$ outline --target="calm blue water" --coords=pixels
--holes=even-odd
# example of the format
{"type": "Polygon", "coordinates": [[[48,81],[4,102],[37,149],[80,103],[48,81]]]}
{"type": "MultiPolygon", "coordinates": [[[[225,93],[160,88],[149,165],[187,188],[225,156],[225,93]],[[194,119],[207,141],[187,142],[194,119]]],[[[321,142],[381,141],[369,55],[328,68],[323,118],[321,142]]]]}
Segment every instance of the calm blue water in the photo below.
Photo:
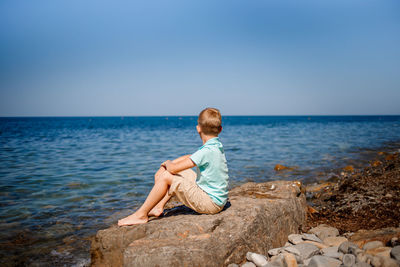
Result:
{"type": "MultiPolygon", "coordinates": [[[[0,263],[4,266],[16,264],[37,265],[81,265],[88,262],[89,237],[102,228],[107,227],[132,211],[142,203],[153,184],[153,175],[161,162],[194,152],[202,143],[195,129],[197,117],[85,117],[73,118],[64,117],[60,118],[0,118],[0,263]]],[[[261,117],[232,116],[223,118],[223,131],[220,138],[225,147],[232,186],[248,181],[260,182],[276,179],[299,179],[305,181],[326,179],[340,168],[349,164],[360,167],[376,155],[376,150],[384,148],[397,149],[400,145],[400,116],[261,117]],[[297,167],[293,172],[276,173],[273,169],[277,163],[297,167]]]]}

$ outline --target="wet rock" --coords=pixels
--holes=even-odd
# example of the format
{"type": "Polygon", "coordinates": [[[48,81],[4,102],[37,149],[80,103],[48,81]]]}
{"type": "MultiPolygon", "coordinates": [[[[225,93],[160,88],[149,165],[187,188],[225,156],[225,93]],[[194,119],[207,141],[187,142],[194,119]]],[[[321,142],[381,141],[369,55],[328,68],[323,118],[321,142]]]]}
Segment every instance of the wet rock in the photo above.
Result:
{"type": "Polygon", "coordinates": [[[390,154],[386,156],[385,159],[387,161],[391,161],[397,158],[398,155],[396,154],[390,154]]]}
{"type": "Polygon", "coordinates": [[[305,240],[316,241],[314,242],[322,243],[322,240],[319,238],[314,234],[303,233],[302,236],[303,239],[305,240]]]}
{"type": "Polygon", "coordinates": [[[266,264],[267,264],[267,260],[266,260],[265,256],[255,253],[249,252],[246,255],[247,260],[253,262],[256,266],[260,267],[266,264]]]}
{"type": "Polygon", "coordinates": [[[356,261],[356,257],[354,255],[350,254],[344,254],[342,260],[344,266],[352,266],[354,265],[356,261]]]}
{"type": "Polygon", "coordinates": [[[372,162],[371,165],[371,166],[376,167],[382,165],[382,162],[378,160],[376,160],[372,162]]]}
{"type": "Polygon", "coordinates": [[[113,226],[107,229],[98,231],[91,244],[91,266],[185,266],[225,266],[231,263],[242,262],[248,251],[265,255],[270,248],[281,247],[289,234],[295,233],[305,224],[306,212],[306,204],[305,197],[298,186],[292,182],[284,181],[275,181],[271,183],[248,183],[231,190],[229,194],[229,203],[223,211],[214,215],[198,214],[187,208],[177,207],[165,211],[165,216],[150,221],[146,224],[123,227],[113,226]],[[271,190],[272,183],[276,187],[271,190]]]}
{"type": "Polygon", "coordinates": [[[374,240],[376,241],[371,241],[365,244],[364,243],[363,249],[366,250],[372,249],[380,247],[384,247],[384,246],[383,242],[379,241],[374,240]]]}
{"type": "Polygon", "coordinates": [[[354,167],[351,165],[349,165],[343,168],[343,170],[347,172],[354,172],[354,167]]]}
{"type": "Polygon", "coordinates": [[[330,236],[324,239],[323,238],[323,243],[329,246],[338,246],[342,243],[346,241],[348,241],[348,239],[344,237],[338,236],[330,236]]]}
{"type": "Polygon", "coordinates": [[[308,267],[337,267],[341,265],[342,263],[341,261],[329,257],[318,255],[312,257],[308,265],[308,267]]]}
{"type": "Polygon", "coordinates": [[[311,194],[323,191],[326,191],[333,187],[335,184],[332,182],[325,182],[323,183],[317,183],[311,184],[306,186],[306,192],[311,194]]]}
{"type": "Polygon", "coordinates": [[[322,224],[318,226],[311,229],[310,229],[309,233],[314,234],[320,239],[323,240],[328,237],[333,236],[337,236],[339,235],[339,231],[335,228],[327,225],[322,224]]]}
{"type": "Polygon", "coordinates": [[[391,257],[397,260],[398,261],[400,261],[400,246],[397,246],[393,247],[390,253],[391,257]]]}
{"type": "Polygon", "coordinates": [[[293,168],[285,166],[280,164],[276,164],[274,168],[275,171],[290,170],[294,169],[293,168]]]}
{"type": "Polygon", "coordinates": [[[300,243],[303,242],[302,235],[298,234],[290,234],[288,237],[288,239],[291,243],[295,245],[300,243]]]}

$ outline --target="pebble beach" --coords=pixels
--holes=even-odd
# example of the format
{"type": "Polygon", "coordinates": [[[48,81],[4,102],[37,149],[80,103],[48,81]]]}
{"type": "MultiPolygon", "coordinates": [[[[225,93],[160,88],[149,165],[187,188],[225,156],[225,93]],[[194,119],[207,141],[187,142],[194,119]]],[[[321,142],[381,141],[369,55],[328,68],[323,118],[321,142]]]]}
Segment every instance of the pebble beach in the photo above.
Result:
{"type": "Polygon", "coordinates": [[[341,174],[333,180],[305,185],[305,188],[309,203],[307,225],[300,233],[289,235],[284,246],[270,249],[267,256],[249,251],[241,264],[230,264],[229,267],[241,266],[246,267],[260,266],[267,267],[293,267],[298,266],[321,267],[351,266],[368,267],[395,267],[400,265],[400,162],[399,153],[376,152],[376,157],[370,160],[370,165],[358,170],[350,166],[343,167],[341,174]]]}

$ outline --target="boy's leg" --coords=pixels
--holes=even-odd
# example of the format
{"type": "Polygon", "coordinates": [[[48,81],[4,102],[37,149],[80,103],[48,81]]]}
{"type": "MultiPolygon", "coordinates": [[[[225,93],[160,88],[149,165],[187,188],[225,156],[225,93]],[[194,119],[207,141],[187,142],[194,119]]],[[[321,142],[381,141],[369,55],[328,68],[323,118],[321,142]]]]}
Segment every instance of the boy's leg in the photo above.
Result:
{"type": "Polygon", "coordinates": [[[118,221],[119,226],[127,225],[142,224],[148,222],[148,214],[165,196],[168,192],[169,186],[171,185],[173,176],[168,172],[163,172],[157,180],[145,201],[141,207],[137,211],[131,215],[125,218],[118,221]]]}
{"type": "MultiPolygon", "coordinates": [[[[163,213],[166,203],[171,199],[172,195],[169,195],[167,190],[167,192],[162,200],[149,212],[148,216],[153,216],[158,217],[163,213]]],[[[190,170],[185,170],[179,173],[178,175],[184,175],[186,179],[190,179],[194,180],[196,179],[196,175],[193,171],[189,169],[190,170]]],[[[161,175],[165,169],[161,168],[159,169],[155,176],[155,181],[158,179],[157,174],[161,175]]]]}
{"type": "Polygon", "coordinates": [[[158,217],[163,213],[165,205],[169,201],[172,196],[168,194],[168,190],[167,192],[162,200],[148,213],[148,216],[153,216],[158,217]]]}
{"type": "MultiPolygon", "coordinates": [[[[153,216],[158,217],[163,213],[165,204],[168,202],[171,197],[168,193],[168,190],[167,192],[162,200],[148,213],[148,216],[153,216]]],[[[155,178],[155,184],[157,181],[160,177],[166,170],[166,169],[162,167],[161,166],[157,172],[156,171],[155,178]]]]}
{"type": "Polygon", "coordinates": [[[160,167],[156,173],[155,172],[154,178],[154,182],[157,182],[158,178],[160,177],[162,173],[166,171],[167,170],[163,167],[160,167]]]}

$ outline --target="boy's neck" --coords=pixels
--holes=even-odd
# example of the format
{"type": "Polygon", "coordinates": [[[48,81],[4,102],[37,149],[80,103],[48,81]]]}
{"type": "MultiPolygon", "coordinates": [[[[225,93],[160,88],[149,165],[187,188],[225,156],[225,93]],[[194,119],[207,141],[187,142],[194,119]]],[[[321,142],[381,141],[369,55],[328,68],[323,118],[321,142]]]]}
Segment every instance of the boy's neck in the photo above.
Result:
{"type": "Polygon", "coordinates": [[[209,140],[213,138],[217,137],[219,136],[205,135],[201,135],[201,138],[203,142],[203,145],[209,140]]]}

